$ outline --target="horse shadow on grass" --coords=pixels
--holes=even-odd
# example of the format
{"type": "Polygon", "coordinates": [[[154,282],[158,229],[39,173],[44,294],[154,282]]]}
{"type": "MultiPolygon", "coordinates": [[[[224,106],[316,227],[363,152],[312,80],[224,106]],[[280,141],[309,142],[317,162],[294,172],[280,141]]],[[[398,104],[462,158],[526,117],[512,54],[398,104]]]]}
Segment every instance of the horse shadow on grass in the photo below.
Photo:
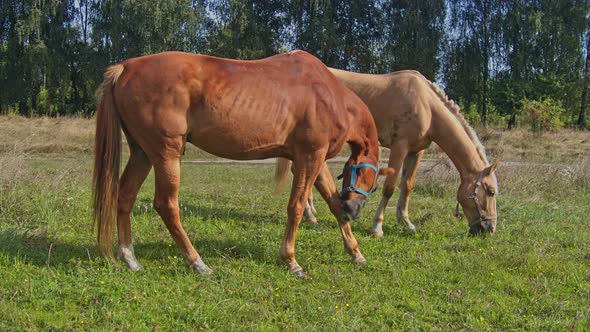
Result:
{"type": "MultiPolygon", "coordinates": [[[[32,234],[27,231],[11,229],[0,232],[0,251],[9,258],[10,262],[21,262],[39,267],[59,267],[63,268],[94,265],[96,260],[102,259],[95,243],[87,245],[67,243],[50,237],[45,234],[32,234]]],[[[198,238],[200,240],[192,242],[204,257],[220,257],[224,259],[250,259],[257,262],[266,264],[270,261],[276,261],[276,257],[267,257],[265,249],[246,240],[198,238]]],[[[139,261],[151,264],[157,261],[168,264],[169,257],[180,257],[180,252],[177,247],[169,242],[157,241],[139,242],[134,243],[134,248],[139,261]]]]}
{"type": "Polygon", "coordinates": [[[96,257],[98,253],[96,248],[62,242],[48,237],[46,232],[30,229],[23,230],[13,229],[8,229],[0,232],[0,251],[13,261],[20,261],[37,266],[46,266],[70,264],[75,261],[87,260],[92,257],[96,257]]]}
{"type": "MultiPolygon", "coordinates": [[[[219,207],[208,205],[195,205],[181,203],[182,219],[192,241],[198,251],[206,257],[221,257],[227,259],[251,259],[255,261],[267,263],[270,257],[266,257],[264,248],[248,240],[248,235],[240,239],[230,238],[210,238],[196,234],[192,231],[188,220],[196,217],[204,221],[216,219],[216,223],[221,223],[225,220],[234,220],[239,222],[250,223],[254,221],[262,227],[285,223],[279,211],[272,211],[261,209],[254,212],[245,212],[239,209],[231,207],[219,207]]],[[[87,240],[90,234],[85,234],[80,244],[68,242],[48,235],[46,229],[30,229],[8,228],[0,232],[0,251],[13,261],[22,261],[35,266],[76,266],[89,261],[93,261],[101,257],[96,244],[87,240]]],[[[164,260],[174,256],[180,256],[180,252],[170,237],[170,241],[155,240],[139,241],[134,241],[134,249],[139,260],[164,260]]],[[[150,200],[140,200],[132,212],[135,217],[145,214],[158,214],[152,209],[150,200]]],[[[277,238],[277,244],[281,241],[280,234],[277,238]]],[[[163,227],[168,237],[170,234],[163,227]]],[[[253,236],[257,230],[252,229],[253,236]]],[[[215,227],[212,222],[210,227],[215,227]]]]}
{"type": "MultiPolygon", "coordinates": [[[[181,221],[184,225],[188,219],[196,218],[200,218],[204,220],[232,220],[251,223],[254,222],[262,224],[268,223],[271,224],[286,224],[286,206],[285,211],[277,210],[270,210],[262,206],[254,212],[245,211],[239,207],[231,206],[217,206],[210,204],[195,204],[185,201],[180,201],[180,207],[181,221]]],[[[150,215],[158,216],[153,206],[152,200],[147,199],[139,199],[136,204],[133,210],[133,216],[150,215]]]]}

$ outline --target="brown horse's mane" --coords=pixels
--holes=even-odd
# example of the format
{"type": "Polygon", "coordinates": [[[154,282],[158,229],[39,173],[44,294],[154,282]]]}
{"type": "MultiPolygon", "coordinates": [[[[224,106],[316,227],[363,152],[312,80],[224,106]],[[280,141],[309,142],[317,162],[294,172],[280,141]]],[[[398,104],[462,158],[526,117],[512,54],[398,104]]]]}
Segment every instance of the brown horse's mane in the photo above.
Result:
{"type": "Polygon", "coordinates": [[[484,146],[481,143],[474,129],[470,126],[460,110],[460,107],[453,100],[449,98],[443,90],[436,84],[427,79],[426,79],[432,89],[438,96],[443,103],[449,111],[457,120],[465,131],[467,135],[475,146],[478,154],[487,167],[488,164],[489,166],[489,162],[486,155],[484,146]]]}

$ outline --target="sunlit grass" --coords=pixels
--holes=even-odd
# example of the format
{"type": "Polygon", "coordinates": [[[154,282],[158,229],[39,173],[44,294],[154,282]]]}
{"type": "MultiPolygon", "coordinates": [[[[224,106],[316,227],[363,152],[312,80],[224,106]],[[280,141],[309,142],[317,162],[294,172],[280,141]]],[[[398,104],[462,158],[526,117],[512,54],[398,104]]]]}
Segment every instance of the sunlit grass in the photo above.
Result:
{"type": "Polygon", "coordinates": [[[285,225],[288,193],[272,196],[273,165],[229,165],[183,164],[180,204],[184,228],[214,274],[208,277],[197,276],[186,266],[165,227],[152,206],[153,176],[148,177],[133,212],[133,237],[137,256],[144,269],[136,274],[99,257],[89,215],[91,157],[85,154],[76,161],[45,158],[21,159],[4,155],[4,166],[17,162],[18,177],[5,177],[0,187],[0,330],[225,330],[477,330],[582,330],[590,328],[590,252],[588,222],[590,197],[588,183],[581,180],[587,173],[587,163],[568,177],[553,179],[549,171],[535,172],[535,167],[500,167],[499,230],[494,236],[468,237],[466,221],[453,218],[456,177],[453,170],[441,166],[421,168],[411,206],[411,217],[418,228],[418,234],[407,233],[395,220],[395,212],[389,208],[382,240],[369,237],[370,219],[379,199],[376,195],[370,198],[361,219],[352,225],[368,264],[359,268],[349,263],[334,219],[323,202],[316,201],[320,224],[315,226],[302,222],[297,241],[297,259],[310,276],[302,282],[289,274],[277,256],[285,225]]]}

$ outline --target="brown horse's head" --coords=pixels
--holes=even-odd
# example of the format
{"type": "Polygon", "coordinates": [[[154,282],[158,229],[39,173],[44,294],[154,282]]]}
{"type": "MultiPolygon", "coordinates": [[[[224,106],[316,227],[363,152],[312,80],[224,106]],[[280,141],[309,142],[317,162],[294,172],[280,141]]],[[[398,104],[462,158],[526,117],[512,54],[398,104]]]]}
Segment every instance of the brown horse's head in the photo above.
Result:
{"type": "Polygon", "coordinates": [[[357,218],[369,195],[377,189],[378,185],[378,176],[388,174],[394,171],[390,168],[386,168],[378,169],[376,165],[376,161],[360,158],[360,161],[352,157],[346,162],[343,172],[337,179],[343,179],[343,186],[340,195],[342,211],[342,217],[346,222],[357,218]]]}
{"type": "Polygon", "coordinates": [[[495,162],[480,172],[478,176],[470,179],[463,179],[457,193],[457,197],[458,203],[456,209],[456,215],[459,217],[458,205],[461,204],[465,215],[468,221],[470,229],[470,234],[477,235],[489,232],[495,232],[497,223],[496,198],[498,191],[497,179],[494,173],[499,163],[495,162]]]}

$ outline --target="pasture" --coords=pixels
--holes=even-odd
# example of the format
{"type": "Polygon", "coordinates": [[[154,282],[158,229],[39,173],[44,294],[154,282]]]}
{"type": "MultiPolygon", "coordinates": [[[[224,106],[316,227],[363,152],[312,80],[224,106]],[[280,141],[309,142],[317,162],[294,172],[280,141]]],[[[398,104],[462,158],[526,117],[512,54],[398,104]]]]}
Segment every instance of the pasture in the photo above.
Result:
{"type": "MultiPolygon", "coordinates": [[[[0,116],[0,330],[111,330],[128,331],[169,330],[333,330],[552,331],[590,331],[590,135],[586,132],[565,131],[534,136],[525,131],[478,130],[490,158],[504,161],[497,172],[500,184],[498,232],[488,237],[469,237],[467,222],[453,217],[459,175],[435,146],[430,148],[420,168],[410,206],[410,217],[419,230],[413,235],[396,222],[394,208],[386,210],[383,239],[370,238],[371,219],[379,201],[379,192],[371,196],[360,218],[351,225],[368,263],[362,267],[350,264],[334,218],[316,192],[319,226],[301,222],[297,240],[297,259],[310,276],[302,281],[291,275],[277,257],[285,225],[288,192],[272,196],[273,163],[226,163],[194,148],[188,149],[183,162],[180,195],[182,222],[192,242],[215,273],[201,277],[186,267],[169,233],[152,206],[154,187],[153,172],[144,183],[133,211],[132,226],[136,256],[145,269],[130,273],[123,264],[108,262],[99,255],[90,215],[93,121],[85,119],[28,119],[0,116]]],[[[341,170],[342,163],[330,163],[333,176],[341,170]]],[[[399,192],[397,188],[389,207],[394,207],[399,192]]]]}

